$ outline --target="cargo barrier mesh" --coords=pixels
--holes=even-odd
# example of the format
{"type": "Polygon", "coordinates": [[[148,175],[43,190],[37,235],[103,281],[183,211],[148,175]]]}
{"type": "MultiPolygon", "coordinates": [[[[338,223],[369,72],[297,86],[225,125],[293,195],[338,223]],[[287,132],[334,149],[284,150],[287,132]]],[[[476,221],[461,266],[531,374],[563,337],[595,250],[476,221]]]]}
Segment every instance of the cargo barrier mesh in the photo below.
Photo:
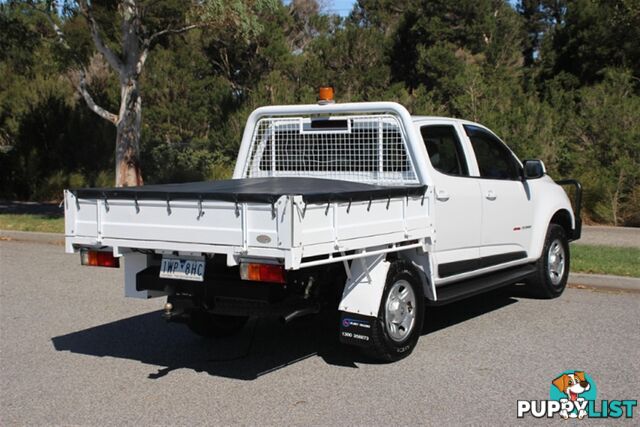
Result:
{"type": "Polygon", "coordinates": [[[407,150],[407,141],[398,118],[392,115],[382,114],[378,115],[352,116],[321,118],[264,118],[259,120],[256,126],[249,151],[250,157],[244,176],[248,178],[282,176],[294,177],[298,176],[327,178],[383,185],[417,184],[418,181],[412,161],[407,150]]]}

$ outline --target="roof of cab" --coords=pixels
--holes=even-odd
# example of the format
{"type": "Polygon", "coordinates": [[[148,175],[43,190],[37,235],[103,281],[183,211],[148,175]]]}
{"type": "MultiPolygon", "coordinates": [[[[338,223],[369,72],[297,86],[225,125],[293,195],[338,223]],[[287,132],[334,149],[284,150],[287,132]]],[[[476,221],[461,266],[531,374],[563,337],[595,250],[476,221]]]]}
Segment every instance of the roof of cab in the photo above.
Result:
{"type": "Polygon", "coordinates": [[[415,115],[411,115],[412,119],[414,123],[437,121],[460,122],[458,123],[469,125],[485,128],[486,127],[478,123],[463,119],[450,117],[440,116],[431,116],[415,115]]]}
{"type": "Polygon", "coordinates": [[[451,120],[456,120],[456,119],[448,117],[440,116],[433,116],[415,115],[410,116],[412,117],[413,121],[417,121],[436,120],[444,119],[451,120]]]}

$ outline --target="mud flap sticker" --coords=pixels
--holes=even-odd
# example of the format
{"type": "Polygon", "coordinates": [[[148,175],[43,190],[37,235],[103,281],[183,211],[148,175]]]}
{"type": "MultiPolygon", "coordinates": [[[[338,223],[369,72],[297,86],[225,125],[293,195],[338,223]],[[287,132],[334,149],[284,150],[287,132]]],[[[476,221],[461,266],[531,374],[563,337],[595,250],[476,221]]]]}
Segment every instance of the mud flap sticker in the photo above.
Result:
{"type": "Polygon", "coordinates": [[[347,344],[361,346],[368,346],[371,342],[371,333],[373,324],[376,320],[376,317],[364,316],[357,314],[345,312],[341,312],[340,329],[340,342],[347,344]]]}

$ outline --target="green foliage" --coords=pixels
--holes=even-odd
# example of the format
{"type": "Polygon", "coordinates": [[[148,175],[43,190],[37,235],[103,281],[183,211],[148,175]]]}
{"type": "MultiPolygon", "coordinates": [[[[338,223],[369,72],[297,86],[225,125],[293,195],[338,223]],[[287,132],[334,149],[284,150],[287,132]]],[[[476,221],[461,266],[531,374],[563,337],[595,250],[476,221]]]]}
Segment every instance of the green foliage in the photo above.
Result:
{"type": "Polygon", "coordinates": [[[638,119],[640,112],[640,97],[632,95],[635,89],[634,77],[628,72],[608,70],[602,83],[597,85],[580,89],[578,93],[580,100],[580,109],[569,123],[575,134],[574,150],[583,152],[576,163],[576,173],[584,177],[587,188],[587,199],[595,219],[617,225],[621,223],[631,223],[640,210],[636,197],[640,186],[640,123],[638,119]]]}
{"type": "MultiPolygon", "coordinates": [[[[146,183],[230,178],[247,115],[259,105],[315,103],[317,86],[334,85],[338,102],[384,100],[399,101],[415,114],[455,116],[477,121],[493,129],[522,158],[541,158],[554,178],[577,177],[585,183],[585,219],[616,224],[640,225],[640,53],[640,0],[597,2],[589,0],[521,0],[515,8],[504,0],[359,1],[346,19],[324,14],[315,0],[294,0],[287,5],[275,0],[249,0],[186,2],[175,0],[140,0],[150,32],[190,22],[209,25],[156,40],[141,78],[143,103],[142,164],[146,183]]],[[[27,199],[55,199],[66,186],[111,186],[113,181],[115,129],[89,111],[69,84],[70,68],[90,62],[87,72],[91,93],[99,104],[116,111],[120,88],[116,78],[95,52],[86,24],[70,1],[62,16],[55,17],[68,36],[74,54],[60,48],[43,14],[25,6],[24,0],[0,3],[0,191],[0,197],[27,199]]],[[[121,33],[117,16],[118,1],[96,2],[96,17],[110,46],[117,52],[121,33]]]]}
{"type": "MultiPolygon", "coordinates": [[[[389,85],[390,81],[389,67],[385,62],[384,52],[381,48],[387,43],[382,33],[374,29],[368,28],[361,28],[354,24],[348,24],[334,34],[327,34],[316,39],[309,47],[313,54],[305,55],[304,62],[304,75],[300,76],[306,87],[311,89],[324,84],[334,85],[339,100],[360,101],[371,101],[380,99],[381,91],[389,85]]],[[[311,96],[315,98],[315,90],[311,96]]]]}
{"type": "Polygon", "coordinates": [[[411,5],[403,17],[395,38],[395,42],[390,53],[394,66],[392,72],[396,80],[404,81],[410,88],[423,84],[437,91],[442,91],[442,95],[447,98],[463,88],[457,79],[466,79],[467,67],[486,66],[487,71],[507,65],[514,65],[518,63],[521,43],[521,23],[515,11],[505,2],[498,2],[490,0],[469,0],[453,2],[442,0],[425,0],[411,5]]]}
{"type": "Polygon", "coordinates": [[[566,72],[577,77],[580,83],[591,83],[603,80],[605,68],[618,67],[638,71],[640,66],[640,0],[601,1],[585,0],[567,0],[566,11],[562,16],[562,22],[554,30],[553,35],[541,53],[544,62],[546,77],[552,77],[561,72],[566,72]]]}
{"type": "Polygon", "coordinates": [[[37,32],[33,30],[34,24],[20,14],[12,12],[8,7],[3,5],[2,13],[0,13],[0,45],[0,61],[4,64],[11,63],[15,72],[22,73],[29,73],[34,64],[36,59],[32,53],[39,46],[40,42],[37,32]]]}
{"type": "Polygon", "coordinates": [[[150,174],[158,182],[183,182],[204,180],[216,177],[223,177],[230,178],[229,167],[233,162],[229,159],[218,156],[209,150],[203,149],[194,149],[190,147],[180,147],[175,144],[165,143],[160,143],[150,150],[145,157],[145,161],[148,162],[143,165],[150,174]]]}

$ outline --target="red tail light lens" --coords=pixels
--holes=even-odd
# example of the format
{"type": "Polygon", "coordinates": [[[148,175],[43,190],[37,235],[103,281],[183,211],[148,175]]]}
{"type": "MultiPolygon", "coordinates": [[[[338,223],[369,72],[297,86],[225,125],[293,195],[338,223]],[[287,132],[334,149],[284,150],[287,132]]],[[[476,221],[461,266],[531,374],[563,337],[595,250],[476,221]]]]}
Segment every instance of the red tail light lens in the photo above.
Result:
{"type": "Polygon", "coordinates": [[[243,280],[277,283],[285,284],[285,275],[283,265],[269,264],[247,263],[240,263],[240,275],[243,280]]]}
{"type": "Polygon", "coordinates": [[[99,266],[104,267],[119,268],[119,258],[114,257],[112,252],[108,252],[85,249],[82,249],[80,253],[81,255],[81,264],[87,266],[99,266]]]}

